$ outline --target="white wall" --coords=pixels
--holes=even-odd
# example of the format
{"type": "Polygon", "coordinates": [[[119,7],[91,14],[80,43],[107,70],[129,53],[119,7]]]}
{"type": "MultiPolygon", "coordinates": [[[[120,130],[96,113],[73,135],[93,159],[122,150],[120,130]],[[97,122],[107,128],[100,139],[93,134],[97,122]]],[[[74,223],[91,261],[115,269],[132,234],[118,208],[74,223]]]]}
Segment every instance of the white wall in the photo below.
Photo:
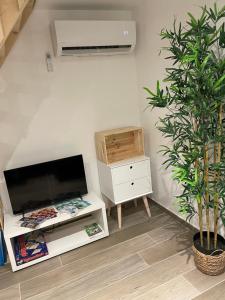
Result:
{"type": "Polygon", "coordinates": [[[98,194],[99,188],[94,140],[94,132],[101,130],[132,125],[140,125],[140,120],[135,59],[134,55],[105,56],[80,58],[53,58],[54,72],[50,73],[46,72],[45,55],[47,51],[52,51],[49,29],[49,21],[55,18],[98,19],[130,19],[131,14],[127,12],[61,11],[35,10],[22,31],[16,44],[1,69],[0,80],[0,169],[11,168],[83,153],[88,186],[89,190],[95,190],[98,194]]]}
{"type": "MultiPolygon", "coordinates": [[[[159,52],[161,47],[165,46],[159,35],[162,28],[172,28],[174,17],[179,21],[186,22],[187,12],[191,12],[195,15],[199,15],[202,11],[198,8],[206,4],[212,5],[214,1],[209,1],[193,0],[189,1],[173,0],[168,1],[160,0],[144,0],[142,4],[136,12],[136,17],[138,24],[138,45],[136,53],[137,63],[138,83],[140,99],[141,118],[146,134],[146,149],[151,158],[152,176],[154,193],[153,198],[162,205],[168,209],[178,214],[174,196],[178,193],[177,184],[171,180],[171,171],[166,171],[162,164],[163,160],[162,155],[158,152],[160,149],[160,145],[168,144],[169,140],[163,138],[160,132],[156,129],[155,124],[159,121],[159,117],[162,117],[165,112],[161,109],[155,109],[152,111],[149,109],[145,110],[148,103],[146,99],[147,95],[143,90],[144,85],[155,91],[156,81],[165,79],[165,68],[168,67],[169,61],[164,59],[165,53],[159,56],[159,52]]],[[[217,1],[221,7],[224,1],[217,1]]]]}

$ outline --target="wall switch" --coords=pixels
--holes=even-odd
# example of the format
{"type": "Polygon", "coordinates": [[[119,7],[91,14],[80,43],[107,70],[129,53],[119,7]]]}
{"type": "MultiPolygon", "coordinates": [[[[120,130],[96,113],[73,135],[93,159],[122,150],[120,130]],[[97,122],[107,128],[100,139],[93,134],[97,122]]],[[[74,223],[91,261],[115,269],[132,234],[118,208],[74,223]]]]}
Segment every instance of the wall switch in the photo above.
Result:
{"type": "Polygon", "coordinates": [[[47,71],[49,72],[53,72],[53,66],[51,54],[49,53],[50,52],[46,53],[46,61],[47,71]]]}

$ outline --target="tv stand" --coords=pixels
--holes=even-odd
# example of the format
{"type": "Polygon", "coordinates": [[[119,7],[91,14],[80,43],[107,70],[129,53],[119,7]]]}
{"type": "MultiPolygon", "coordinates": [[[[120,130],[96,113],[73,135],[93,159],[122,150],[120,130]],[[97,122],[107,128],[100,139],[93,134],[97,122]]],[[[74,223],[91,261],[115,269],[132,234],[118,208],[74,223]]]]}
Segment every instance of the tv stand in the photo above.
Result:
{"type": "Polygon", "coordinates": [[[17,271],[21,269],[25,268],[66,252],[103,238],[109,235],[106,215],[105,204],[95,193],[90,193],[82,198],[92,204],[86,208],[78,210],[80,211],[75,216],[63,213],[58,213],[58,216],[54,218],[41,223],[37,228],[33,229],[22,227],[20,227],[22,215],[15,215],[11,212],[4,212],[4,235],[9,257],[13,271],[17,271]],[[49,254],[47,255],[21,265],[17,266],[14,254],[14,238],[16,237],[37,230],[44,230],[49,254]],[[95,222],[98,223],[101,227],[103,231],[90,238],[84,229],[84,225],[89,225],[95,222]],[[47,230],[52,228],[55,224],[54,230],[47,230]]]}

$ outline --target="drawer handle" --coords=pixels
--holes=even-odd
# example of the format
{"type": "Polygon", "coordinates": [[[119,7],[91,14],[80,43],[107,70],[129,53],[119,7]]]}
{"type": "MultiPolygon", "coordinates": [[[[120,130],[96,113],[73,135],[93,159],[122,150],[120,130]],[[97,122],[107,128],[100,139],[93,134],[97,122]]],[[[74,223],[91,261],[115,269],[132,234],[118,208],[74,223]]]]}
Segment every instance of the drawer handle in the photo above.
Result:
{"type": "Polygon", "coordinates": [[[134,168],[132,167],[134,166],[130,166],[130,169],[134,168]]]}
{"type": "Polygon", "coordinates": [[[133,186],[134,184],[132,181],[131,185],[133,186]]]}

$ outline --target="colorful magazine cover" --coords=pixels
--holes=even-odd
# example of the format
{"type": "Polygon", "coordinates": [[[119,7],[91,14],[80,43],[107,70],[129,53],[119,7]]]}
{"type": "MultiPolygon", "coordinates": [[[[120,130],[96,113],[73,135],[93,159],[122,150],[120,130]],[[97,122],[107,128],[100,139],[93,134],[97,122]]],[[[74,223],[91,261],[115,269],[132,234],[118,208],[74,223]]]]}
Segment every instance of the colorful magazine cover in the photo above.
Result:
{"type": "Polygon", "coordinates": [[[77,208],[79,209],[83,209],[91,205],[89,202],[82,199],[76,198],[78,199],[74,199],[74,203],[77,208]]]}
{"type": "Polygon", "coordinates": [[[79,209],[82,209],[87,207],[92,204],[84,200],[79,198],[75,198],[75,199],[66,200],[55,204],[55,208],[60,212],[62,213],[77,214],[79,209]]]}
{"type": "Polygon", "coordinates": [[[34,260],[43,256],[48,255],[48,251],[46,242],[44,236],[42,232],[38,231],[39,232],[34,232],[19,236],[14,239],[15,256],[16,264],[19,265],[23,264],[30,261],[34,260]]]}
{"type": "Polygon", "coordinates": [[[88,236],[91,237],[92,237],[100,233],[102,233],[102,230],[99,224],[95,223],[92,223],[92,224],[85,226],[85,230],[88,236]]]}
{"type": "Polygon", "coordinates": [[[72,200],[68,200],[55,204],[56,209],[60,212],[63,213],[76,214],[78,213],[78,209],[75,205],[73,198],[72,200]]]}
{"type": "Polygon", "coordinates": [[[33,229],[37,227],[40,224],[47,220],[57,217],[57,212],[54,207],[48,207],[50,208],[45,208],[34,212],[30,214],[26,217],[21,218],[19,221],[22,222],[20,226],[23,227],[25,227],[33,229]]]}

